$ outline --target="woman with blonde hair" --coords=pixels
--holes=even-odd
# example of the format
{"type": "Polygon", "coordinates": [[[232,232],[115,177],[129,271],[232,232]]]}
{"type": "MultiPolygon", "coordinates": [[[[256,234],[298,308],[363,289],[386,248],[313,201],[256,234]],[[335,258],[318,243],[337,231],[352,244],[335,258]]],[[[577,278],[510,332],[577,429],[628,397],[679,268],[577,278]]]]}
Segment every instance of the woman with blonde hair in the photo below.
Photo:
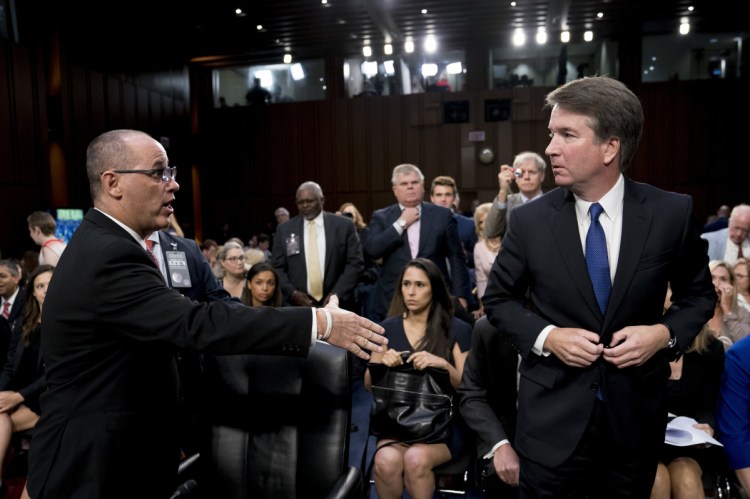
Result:
{"type": "Polygon", "coordinates": [[[737,296],[739,305],[750,312],[750,262],[745,258],[738,258],[735,262],[733,268],[737,285],[737,296]]]}
{"type": "Polygon", "coordinates": [[[360,212],[352,202],[348,202],[343,204],[342,204],[338,211],[343,216],[349,217],[353,220],[358,233],[359,233],[367,226],[360,212]]]}
{"type": "Polygon", "coordinates": [[[712,260],[709,264],[713,282],[717,296],[713,317],[708,322],[709,327],[719,339],[725,343],[725,349],[749,334],[750,330],[750,312],[739,306],[737,297],[738,293],[735,275],[733,269],[727,262],[720,260],[712,260]]]}
{"type": "Polygon", "coordinates": [[[241,244],[233,241],[228,241],[220,249],[217,256],[217,276],[224,289],[233,297],[240,298],[246,285],[245,278],[245,253],[241,244]]]}
{"type": "Polygon", "coordinates": [[[478,241],[474,248],[475,279],[477,288],[477,299],[479,303],[479,309],[473,312],[474,318],[477,319],[484,315],[483,307],[481,299],[485,292],[487,286],[489,273],[501,247],[501,239],[499,236],[491,238],[486,237],[484,231],[484,224],[493,203],[481,203],[475,210],[474,215],[475,229],[478,239],[478,241]]]}

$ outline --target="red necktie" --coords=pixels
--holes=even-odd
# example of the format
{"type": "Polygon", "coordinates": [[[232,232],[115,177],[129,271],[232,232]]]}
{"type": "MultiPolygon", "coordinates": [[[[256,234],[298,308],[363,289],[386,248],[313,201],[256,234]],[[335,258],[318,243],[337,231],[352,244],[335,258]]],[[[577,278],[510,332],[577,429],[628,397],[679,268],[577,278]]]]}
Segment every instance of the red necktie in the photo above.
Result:
{"type": "Polygon", "coordinates": [[[2,314],[5,319],[8,319],[10,311],[10,302],[8,301],[6,301],[3,306],[2,314]]]}
{"type": "Polygon", "coordinates": [[[147,251],[152,258],[158,269],[159,267],[159,263],[157,259],[157,258],[153,252],[153,248],[155,244],[155,242],[151,240],[146,240],[145,242],[147,247],[147,251]]]}
{"type": "Polygon", "coordinates": [[[744,258],[743,251],[743,243],[739,244],[738,256],[738,260],[740,258],[744,258]]]}

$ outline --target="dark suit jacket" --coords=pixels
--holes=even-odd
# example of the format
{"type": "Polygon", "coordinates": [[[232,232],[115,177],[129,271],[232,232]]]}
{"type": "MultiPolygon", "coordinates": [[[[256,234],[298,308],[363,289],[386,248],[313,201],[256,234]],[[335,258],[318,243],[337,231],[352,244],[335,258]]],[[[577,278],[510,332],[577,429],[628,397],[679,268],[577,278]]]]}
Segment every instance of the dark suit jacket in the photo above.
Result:
{"type": "MultiPolygon", "coordinates": [[[[354,297],[354,291],[363,268],[363,254],[358,234],[352,220],[324,211],[324,227],[326,242],[325,269],[323,280],[323,299],[331,294],[337,294],[342,305],[351,303],[354,297]]],[[[307,274],[304,241],[306,236],[305,219],[298,215],[278,226],[274,240],[272,262],[278,273],[282,294],[287,301],[296,289],[307,294],[307,274]],[[299,235],[299,253],[288,256],[286,242],[292,233],[299,235]]]]}
{"type": "Polygon", "coordinates": [[[470,268],[474,267],[473,253],[475,245],[478,239],[473,218],[454,212],[454,218],[456,219],[459,236],[465,252],[465,256],[467,264],[470,268]]]}
{"type": "Polygon", "coordinates": [[[517,376],[518,354],[507,339],[489,323],[486,316],[479,319],[474,326],[471,349],[465,364],[461,383],[458,389],[461,416],[476,436],[477,448],[477,456],[481,457],[491,450],[494,445],[504,439],[514,442],[516,424],[517,376]]]}
{"type": "Polygon", "coordinates": [[[26,286],[19,285],[18,293],[10,309],[8,318],[6,319],[0,315],[0,362],[5,362],[8,353],[12,345],[14,324],[19,323],[20,326],[22,312],[26,301],[26,286]]]}
{"type": "MultiPolygon", "coordinates": [[[[406,231],[400,236],[392,224],[400,217],[401,211],[399,205],[395,204],[376,211],[372,214],[363,248],[375,260],[382,258],[382,264],[373,299],[373,315],[378,321],[384,318],[389,307],[397,279],[406,264],[412,259],[406,231]]],[[[417,256],[432,260],[442,272],[445,277],[452,295],[462,297],[470,293],[466,264],[455,220],[451,210],[423,201],[420,218],[420,242],[417,256]],[[450,275],[446,263],[446,259],[450,262],[451,270],[450,275]]]]}
{"type": "Polygon", "coordinates": [[[597,387],[603,384],[608,412],[618,450],[655,453],[663,441],[666,416],[664,397],[669,371],[666,352],[655,355],[642,365],[619,369],[600,359],[587,368],[570,367],[552,355],[539,357],[531,350],[540,332],[547,326],[578,327],[599,333],[603,345],[609,345],[612,334],[626,326],[665,323],[676,333],[680,347],[685,349],[712,314],[716,298],[708,269],[705,242],[700,240],[690,196],[671,193],[625,179],[625,185],[620,254],[607,311],[603,317],[598,307],[587,269],[579,235],[573,194],[564,189],[557,189],[512,211],[510,227],[491,272],[488,288],[483,300],[490,322],[511,339],[522,355],[516,447],[521,454],[549,467],[560,465],[576,448],[585,429],[596,399],[597,387]],[[663,307],[668,281],[672,287],[674,303],[664,315],[663,307]]]}
{"type": "Polygon", "coordinates": [[[305,356],[311,344],[312,314],[308,308],[251,308],[238,303],[219,301],[199,305],[166,286],[152,258],[125,230],[99,211],[90,210],[73,236],[49,286],[43,310],[42,350],[49,389],[41,397],[42,415],[34,431],[34,443],[29,455],[28,491],[35,499],[85,497],[125,498],[133,496],[132,481],[136,476],[149,485],[138,490],[138,497],[168,498],[173,490],[179,454],[177,415],[178,406],[177,349],[198,349],[214,354],[257,353],[305,356]]]}

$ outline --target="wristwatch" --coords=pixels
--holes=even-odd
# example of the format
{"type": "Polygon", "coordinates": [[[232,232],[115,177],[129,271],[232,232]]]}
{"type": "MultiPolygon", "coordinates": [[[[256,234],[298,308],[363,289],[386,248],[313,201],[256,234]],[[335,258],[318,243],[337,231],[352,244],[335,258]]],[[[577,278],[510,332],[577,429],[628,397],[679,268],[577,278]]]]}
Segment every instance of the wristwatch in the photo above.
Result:
{"type": "Polygon", "coordinates": [[[402,219],[398,219],[400,220],[397,220],[397,224],[403,229],[406,229],[407,225],[406,221],[402,219]]]}
{"type": "Polygon", "coordinates": [[[669,361],[674,361],[678,359],[681,355],[681,351],[679,347],[676,335],[670,326],[666,324],[664,324],[667,328],[670,334],[670,338],[668,342],[666,347],[667,351],[667,356],[669,361]]]}

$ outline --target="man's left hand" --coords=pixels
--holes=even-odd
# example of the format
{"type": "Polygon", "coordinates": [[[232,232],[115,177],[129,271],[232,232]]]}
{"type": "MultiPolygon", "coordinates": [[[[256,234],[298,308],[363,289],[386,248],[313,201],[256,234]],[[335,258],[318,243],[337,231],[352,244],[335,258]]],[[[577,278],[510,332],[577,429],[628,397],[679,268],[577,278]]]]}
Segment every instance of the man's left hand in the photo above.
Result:
{"type": "Polygon", "coordinates": [[[603,354],[605,360],[620,368],[643,364],[657,352],[666,347],[669,337],[669,330],[662,324],[647,326],[628,326],[614,333],[610,345],[605,347],[603,354]]]}

